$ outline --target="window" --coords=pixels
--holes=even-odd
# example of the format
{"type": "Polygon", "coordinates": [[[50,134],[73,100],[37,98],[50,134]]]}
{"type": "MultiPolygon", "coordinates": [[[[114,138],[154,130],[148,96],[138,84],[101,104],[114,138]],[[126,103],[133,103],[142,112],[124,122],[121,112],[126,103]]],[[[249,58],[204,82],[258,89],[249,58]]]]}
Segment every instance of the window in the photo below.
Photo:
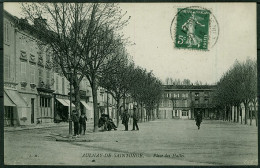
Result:
{"type": "Polygon", "coordinates": [[[169,100],[168,103],[168,107],[171,107],[171,100],[169,100]]]}
{"type": "Polygon", "coordinates": [[[4,55],[4,80],[6,81],[10,80],[10,57],[8,55],[4,55]]]}
{"type": "Polygon", "coordinates": [[[195,97],[198,97],[199,95],[199,93],[195,93],[195,97]]]}
{"type": "Polygon", "coordinates": [[[21,80],[26,82],[26,66],[27,62],[21,62],[21,80]]]}
{"type": "Polygon", "coordinates": [[[34,85],[35,81],[35,66],[33,65],[31,65],[31,83],[33,83],[34,85]]]}
{"type": "Polygon", "coordinates": [[[184,100],[184,107],[188,107],[188,105],[187,100],[184,100]]]}
{"type": "Polygon", "coordinates": [[[59,85],[58,80],[59,79],[57,75],[56,78],[56,90],[58,93],[58,83],[59,85]]]}
{"type": "Polygon", "coordinates": [[[205,98],[207,99],[204,99],[205,104],[208,104],[209,103],[209,99],[205,98]]]}
{"type": "Polygon", "coordinates": [[[207,91],[205,91],[204,94],[205,97],[208,97],[209,96],[209,92],[207,91]]]}
{"type": "Polygon", "coordinates": [[[65,80],[66,79],[62,78],[62,94],[65,94],[65,80]]]}
{"type": "Polygon", "coordinates": [[[39,82],[42,82],[43,80],[43,72],[41,68],[39,70],[39,82]]]}
{"type": "Polygon", "coordinates": [[[174,92],[174,98],[178,97],[177,96],[174,92]]]}
{"type": "Polygon", "coordinates": [[[195,99],[195,103],[196,105],[199,104],[199,100],[197,99],[195,99]]]}
{"type": "Polygon", "coordinates": [[[9,43],[10,35],[9,26],[10,26],[9,22],[6,21],[4,25],[4,41],[5,43],[9,43]]]}
{"type": "Polygon", "coordinates": [[[50,82],[50,73],[47,69],[46,74],[46,84],[48,84],[49,86],[50,82]]]}
{"type": "Polygon", "coordinates": [[[182,116],[188,116],[188,111],[182,111],[182,116]]]}

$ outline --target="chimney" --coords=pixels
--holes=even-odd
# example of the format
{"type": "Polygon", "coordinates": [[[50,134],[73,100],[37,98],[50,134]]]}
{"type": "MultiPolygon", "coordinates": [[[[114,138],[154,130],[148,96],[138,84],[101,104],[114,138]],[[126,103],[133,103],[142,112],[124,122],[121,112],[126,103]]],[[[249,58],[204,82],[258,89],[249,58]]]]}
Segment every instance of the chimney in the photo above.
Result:
{"type": "Polygon", "coordinates": [[[42,18],[43,17],[37,17],[39,18],[34,18],[34,26],[38,28],[46,28],[47,22],[47,20],[42,18]]]}

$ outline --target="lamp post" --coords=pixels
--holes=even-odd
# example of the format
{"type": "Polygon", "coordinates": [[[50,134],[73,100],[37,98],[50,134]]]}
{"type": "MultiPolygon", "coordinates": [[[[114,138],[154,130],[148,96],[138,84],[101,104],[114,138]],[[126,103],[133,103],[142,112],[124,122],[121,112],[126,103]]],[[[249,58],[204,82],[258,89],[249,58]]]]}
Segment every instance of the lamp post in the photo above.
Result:
{"type": "Polygon", "coordinates": [[[69,134],[71,137],[72,133],[72,122],[71,118],[72,110],[72,72],[68,72],[68,73],[70,76],[70,108],[68,116],[69,124],[69,134]]]}

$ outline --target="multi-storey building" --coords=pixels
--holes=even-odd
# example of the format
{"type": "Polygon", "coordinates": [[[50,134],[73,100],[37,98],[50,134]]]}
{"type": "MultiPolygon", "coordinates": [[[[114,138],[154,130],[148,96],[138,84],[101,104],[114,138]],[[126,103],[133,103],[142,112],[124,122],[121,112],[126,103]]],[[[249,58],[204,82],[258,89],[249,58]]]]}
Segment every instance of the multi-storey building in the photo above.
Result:
{"type": "Polygon", "coordinates": [[[197,111],[202,111],[203,113],[203,117],[206,118],[214,118],[215,116],[215,109],[213,103],[213,92],[216,86],[212,85],[164,85],[163,88],[163,95],[159,106],[159,110],[158,117],[161,118],[175,118],[190,119],[194,119],[195,114],[196,116],[197,111]]]}
{"type": "Polygon", "coordinates": [[[25,20],[19,19],[4,11],[4,82],[5,102],[10,102],[5,104],[5,124],[8,125],[18,125],[16,124],[24,125],[37,123],[52,122],[54,115],[53,106],[54,102],[53,95],[54,90],[53,89],[53,71],[50,65],[51,51],[44,47],[40,48],[37,44],[38,40],[36,36],[24,25],[25,20]]]}
{"type": "MultiPolygon", "coordinates": [[[[5,113],[4,124],[9,126],[20,125],[24,125],[53,122],[58,121],[66,121],[68,117],[70,104],[69,94],[70,90],[70,85],[64,76],[54,71],[51,65],[51,61],[52,53],[50,49],[38,45],[39,39],[32,29],[33,25],[31,25],[24,19],[20,19],[4,11],[4,107],[5,113]]],[[[93,103],[91,95],[91,89],[87,80],[84,78],[80,84],[81,100],[81,111],[85,111],[89,119],[93,118],[93,103]]],[[[45,20],[35,19],[35,25],[45,20]]],[[[72,108],[76,106],[72,102],[72,108]]]]}

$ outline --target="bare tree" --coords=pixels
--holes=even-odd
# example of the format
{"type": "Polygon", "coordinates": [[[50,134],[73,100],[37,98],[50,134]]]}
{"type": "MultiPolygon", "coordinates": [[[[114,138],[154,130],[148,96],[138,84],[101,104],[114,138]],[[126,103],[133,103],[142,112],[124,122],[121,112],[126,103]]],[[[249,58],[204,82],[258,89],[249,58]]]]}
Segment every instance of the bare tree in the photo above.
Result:
{"type": "Polygon", "coordinates": [[[116,58],[118,59],[111,60],[107,63],[105,68],[103,69],[99,85],[107,89],[108,93],[110,93],[112,96],[116,101],[116,105],[117,113],[116,112],[117,118],[117,125],[118,127],[119,123],[120,101],[129,90],[129,87],[133,81],[132,75],[134,68],[134,64],[129,63],[127,56],[125,51],[120,50],[120,47],[117,54],[121,55],[116,58]]]}
{"type": "Polygon", "coordinates": [[[97,99],[97,90],[98,86],[97,79],[99,71],[106,62],[106,61],[113,51],[112,48],[117,44],[121,37],[117,37],[114,35],[114,31],[118,31],[127,23],[129,18],[124,19],[125,13],[123,13],[117,4],[109,3],[104,4],[94,3],[31,3],[27,4],[23,4],[23,10],[27,18],[33,22],[41,20],[36,27],[38,36],[41,40],[41,45],[47,45],[53,50],[53,58],[54,64],[60,68],[64,76],[72,83],[74,90],[76,103],[75,104],[78,112],[80,107],[79,84],[85,75],[88,79],[92,88],[94,108],[94,131],[97,131],[98,120],[97,99]],[[47,20],[42,21],[43,18],[47,18],[47,20]]]}

